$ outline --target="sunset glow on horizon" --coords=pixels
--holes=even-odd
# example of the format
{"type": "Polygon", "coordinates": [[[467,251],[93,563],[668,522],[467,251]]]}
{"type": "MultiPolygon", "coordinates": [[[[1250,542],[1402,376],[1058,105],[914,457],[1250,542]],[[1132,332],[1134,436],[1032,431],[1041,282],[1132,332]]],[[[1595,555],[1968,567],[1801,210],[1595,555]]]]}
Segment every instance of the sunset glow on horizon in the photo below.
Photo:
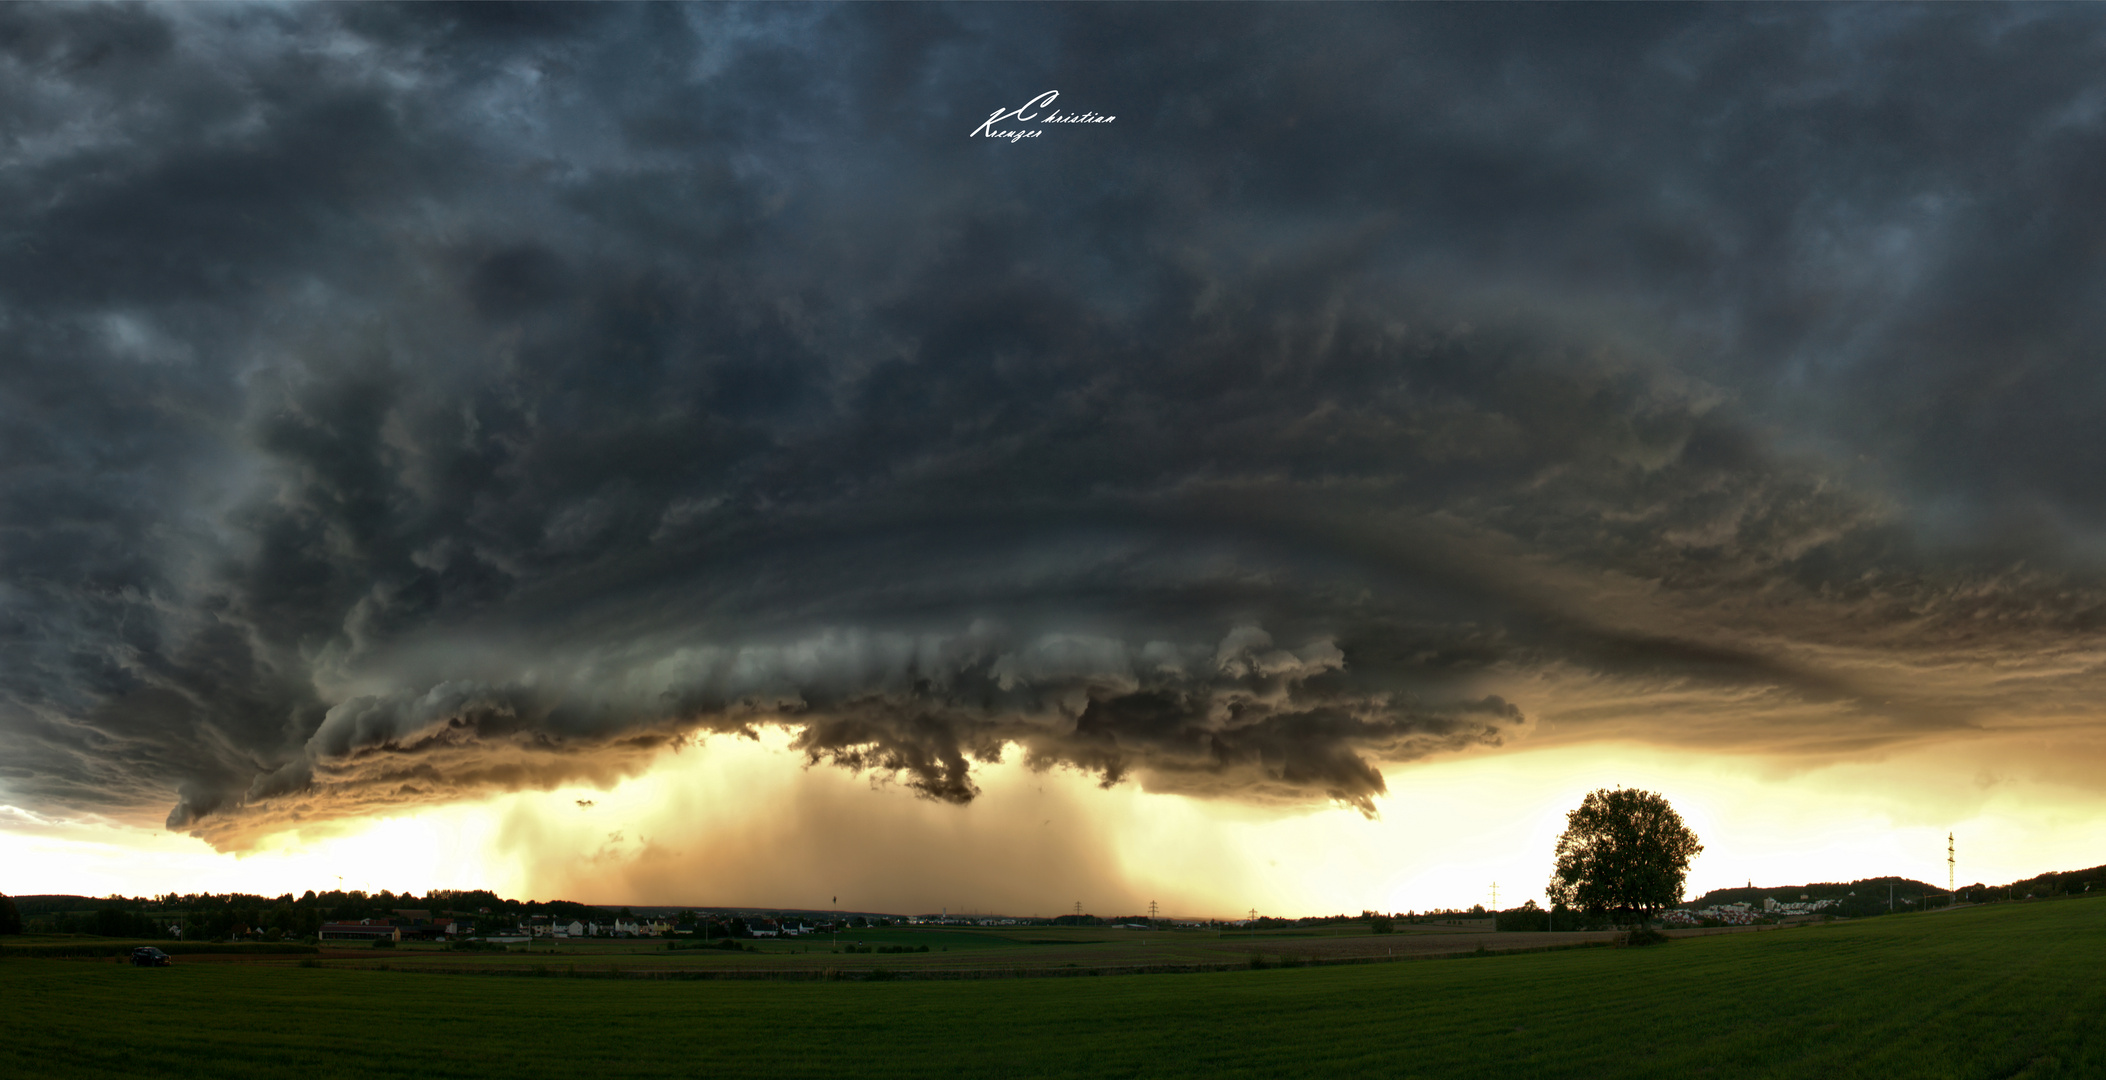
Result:
{"type": "Polygon", "coordinates": [[[1488,886],[1498,883],[1501,906],[1544,902],[1550,852],[1567,813],[1594,786],[1638,786],[1666,793],[1707,846],[1692,868],[1688,895],[1741,885],[1841,881],[1888,875],[1943,882],[1946,832],[1958,835],[1961,883],[2008,881],[2085,862],[2106,838],[2106,807],[2065,776],[2011,775],[1984,786],[1978,756],[1937,751],[1795,770],[1627,745],[1487,752],[1391,770],[1393,792],[1375,821],[1343,807],[1283,815],[1125,788],[1109,791],[1070,769],[1038,774],[1013,763],[984,771],[982,800],[968,813],[801,763],[778,728],[758,741],[719,735],[607,790],[588,787],[526,792],[265,836],[248,852],[230,855],[154,826],[11,820],[0,840],[0,859],[21,868],[14,891],[102,896],[202,891],[271,895],[337,888],[404,893],[485,888],[507,896],[617,905],[827,909],[830,897],[855,910],[1057,916],[1077,901],[1099,915],[1130,914],[1157,900],[1174,917],[1237,919],[1249,908],[1284,915],[1451,909],[1491,903],[1488,886]]]}

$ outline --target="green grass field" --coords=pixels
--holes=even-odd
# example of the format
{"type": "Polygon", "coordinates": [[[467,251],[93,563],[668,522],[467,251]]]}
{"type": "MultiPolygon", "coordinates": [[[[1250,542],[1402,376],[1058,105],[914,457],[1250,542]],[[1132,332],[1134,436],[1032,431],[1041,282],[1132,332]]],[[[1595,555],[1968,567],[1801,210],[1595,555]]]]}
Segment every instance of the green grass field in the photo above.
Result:
{"type": "Polygon", "coordinates": [[[0,960],[0,1006],[7,1016],[0,1075],[32,1077],[629,1077],[662,1076],[1212,1077],[1216,1076],[1569,1077],[2075,1078],[2106,1075],[2106,903],[2070,899],[1671,942],[1664,946],[1229,973],[966,981],[804,982],[673,981],[456,975],[217,961],[150,970],[82,960],[0,960]]]}

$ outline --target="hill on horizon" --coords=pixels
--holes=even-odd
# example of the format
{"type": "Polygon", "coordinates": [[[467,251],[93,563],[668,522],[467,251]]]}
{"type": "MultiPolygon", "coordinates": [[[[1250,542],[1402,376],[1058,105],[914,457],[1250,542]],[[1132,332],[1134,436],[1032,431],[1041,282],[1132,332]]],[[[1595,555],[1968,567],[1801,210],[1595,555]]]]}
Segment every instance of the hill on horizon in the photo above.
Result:
{"type": "MultiPolygon", "coordinates": [[[[1948,892],[1943,886],[1896,876],[1883,876],[1842,883],[1827,882],[1777,886],[1748,886],[1713,890],[1681,906],[1692,910],[1744,902],[1759,908],[1766,898],[1782,903],[1826,899],[1841,901],[1833,911],[1840,915],[1867,915],[1892,911],[1921,910],[1927,898],[1940,907],[1948,892]]],[[[2106,864],[2083,870],[2045,873],[2003,885],[1990,885],[1980,882],[1959,885],[1953,890],[1959,901],[2053,896],[2085,892],[2095,885],[2106,890],[2106,864]]]]}

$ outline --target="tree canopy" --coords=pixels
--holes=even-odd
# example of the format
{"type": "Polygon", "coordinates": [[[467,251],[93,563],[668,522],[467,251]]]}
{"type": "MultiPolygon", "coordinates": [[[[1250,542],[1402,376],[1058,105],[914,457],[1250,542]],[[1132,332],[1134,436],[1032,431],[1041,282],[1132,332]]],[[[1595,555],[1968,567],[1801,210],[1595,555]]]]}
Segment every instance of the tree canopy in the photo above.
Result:
{"type": "Polygon", "coordinates": [[[1568,817],[1568,826],[1557,842],[1555,868],[1547,891],[1553,902],[1599,915],[1608,914],[1622,921],[1642,922],[1680,901],[1691,859],[1704,849],[1663,795],[1648,791],[1620,788],[1595,790],[1568,817]]]}

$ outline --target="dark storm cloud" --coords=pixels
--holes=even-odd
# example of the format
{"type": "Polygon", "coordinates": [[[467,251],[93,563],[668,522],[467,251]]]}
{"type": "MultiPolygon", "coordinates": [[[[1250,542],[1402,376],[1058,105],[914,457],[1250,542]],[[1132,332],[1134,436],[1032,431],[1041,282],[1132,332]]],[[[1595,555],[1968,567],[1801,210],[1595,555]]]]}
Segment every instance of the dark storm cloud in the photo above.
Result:
{"type": "Polygon", "coordinates": [[[1368,8],[14,7],[0,13],[0,651],[0,785],[25,806],[109,810],[175,804],[168,822],[231,844],[261,826],[509,788],[619,779],[698,733],[786,723],[809,760],[893,776],[933,799],[970,801],[974,766],[1005,754],[1188,795],[1377,808],[1385,764],[1510,738],[1549,714],[1614,735],[1707,746],[1849,748],[1967,728],[1995,709],[2067,707],[2076,675],[1989,684],[1954,675],[2090,640],[2099,628],[2097,402],[2106,19],[2067,8],[1368,8]],[[987,115],[1051,88],[1064,108],[1119,117],[1014,143],[966,138],[987,115]]]}

